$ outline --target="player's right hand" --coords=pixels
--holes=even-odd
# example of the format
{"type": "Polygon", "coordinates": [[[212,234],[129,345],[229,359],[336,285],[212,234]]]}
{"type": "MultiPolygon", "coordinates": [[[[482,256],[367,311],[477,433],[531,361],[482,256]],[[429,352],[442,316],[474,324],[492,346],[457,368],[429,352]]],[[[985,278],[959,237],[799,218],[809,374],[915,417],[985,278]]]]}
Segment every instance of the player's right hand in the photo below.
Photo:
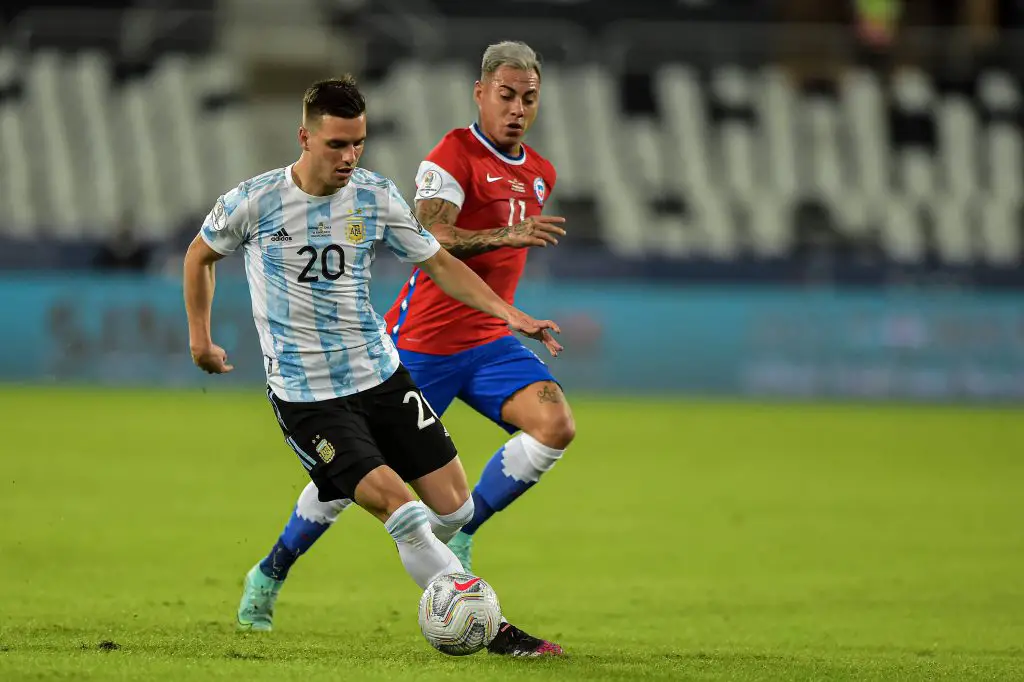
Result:
{"type": "Polygon", "coordinates": [[[563,236],[567,233],[560,225],[565,223],[565,218],[557,216],[538,215],[526,219],[510,228],[505,240],[505,245],[516,248],[537,247],[545,247],[549,245],[558,245],[558,236],[563,236]]]}
{"type": "Polygon", "coordinates": [[[227,364],[226,359],[226,351],[221,347],[211,342],[208,345],[200,347],[192,346],[191,351],[192,358],[195,365],[204,371],[210,374],[221,374],[229,372],[233,370],[233,365],[227,364]]]}
{"type": "Polygon", "coordinates": [[[528,337],[542,342],[552,356],[557,357],[564,348],[553,336],[550,332],[560,333],[560,329],[556,323],[550,320],[537,320],[513,307],[510,312],[508,323],[510,328],[528,337]]]}

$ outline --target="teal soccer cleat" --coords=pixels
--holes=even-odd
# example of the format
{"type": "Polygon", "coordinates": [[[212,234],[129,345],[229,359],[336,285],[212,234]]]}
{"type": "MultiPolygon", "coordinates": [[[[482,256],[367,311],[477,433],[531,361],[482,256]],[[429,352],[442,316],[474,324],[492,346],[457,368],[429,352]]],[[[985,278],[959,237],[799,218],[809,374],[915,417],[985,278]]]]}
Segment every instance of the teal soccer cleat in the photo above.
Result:
{"type": "Polygon", "coordinates": [[[257,564],[247,573],[243,585],[243,593],[237,614],[238,629],[244,631],[271,632],[273,625],[273,619],[274,607],[281,588],[284,584],[284,580],[276,580],[265,575],[257,564]]]}
{"type": "Polygon", "coordinates": [[[472,571],[471,564],[471,555],[473,536],[458,531],[451,539],[448,543],[449,547],[461,563],[465,572],[469,573],[472,571]]]}

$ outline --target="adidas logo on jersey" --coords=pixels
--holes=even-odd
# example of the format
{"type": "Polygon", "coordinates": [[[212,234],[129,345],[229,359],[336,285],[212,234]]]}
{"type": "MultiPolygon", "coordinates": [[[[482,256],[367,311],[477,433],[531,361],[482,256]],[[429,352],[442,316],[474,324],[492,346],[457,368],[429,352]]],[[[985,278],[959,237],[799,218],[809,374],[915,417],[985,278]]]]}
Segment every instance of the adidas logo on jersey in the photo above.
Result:
{"type": "Polygon", "coordinates": [[[288,234],[284,228],[282,228],[271,237],[270,240],[272,242],[289,242],[293,240],[288,234]]]}

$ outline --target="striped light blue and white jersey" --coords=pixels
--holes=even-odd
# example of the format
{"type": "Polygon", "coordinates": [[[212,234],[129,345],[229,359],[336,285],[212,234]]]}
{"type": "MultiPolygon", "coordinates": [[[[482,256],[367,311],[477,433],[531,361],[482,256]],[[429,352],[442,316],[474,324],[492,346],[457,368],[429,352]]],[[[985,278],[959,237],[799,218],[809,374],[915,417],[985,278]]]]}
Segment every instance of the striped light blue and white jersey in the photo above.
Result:
{"type": "Polygon", "coordinates": [[[441,248],[433,236],[423,229],[391,180],[364,169],[356,169],[345,187],[329,197],[311,196],[296,187],[289,165],[245,181],[218,199],[199,232],[208,246],[226,256],[242,246],[255,324],[259,335],[268,382],[275,395],[290,402],[320,401],[362,392],[386,381],[398,367],[399,358],[382,319],[370,305],[370,278],[375,246],[380,240],[404,262],[423,262],[441,248]]]}

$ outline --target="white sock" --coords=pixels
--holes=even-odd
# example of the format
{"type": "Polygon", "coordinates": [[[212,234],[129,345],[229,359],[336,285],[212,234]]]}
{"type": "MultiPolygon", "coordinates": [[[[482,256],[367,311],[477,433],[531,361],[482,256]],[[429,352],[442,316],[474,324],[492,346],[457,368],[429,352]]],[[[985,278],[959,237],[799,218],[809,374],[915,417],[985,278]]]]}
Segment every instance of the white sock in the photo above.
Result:
{"type": "Polygon", "coordinates": [[[502,464],[504,475],[523,482],[534,483],[538,481],[542,475],[554,467],[565,451],[548,447],[526,433],[518,433],[503,447],[502,464]]]}
{"type": "Polygon", "coordinates": [[[327,502],[321,502],[318,497],[318,490],[314,483],[310,481],[301,493],[297,502],[295,511],[296,515],[307,520],[326,525],[330,525],[334,523],[342,511],[352,504],[352,500],[348,499],[334,500],[327,502]]]}
{"type": "Polygon", "coordinates": [[[459,529],[473,519],[474,509],[473,497],[469,496],[464,504],[453,513],[445,515],[438,515],[428,507],[427,511],[431,528],[434,534],[441,542],[446,543],[457,533],[459,529]]]}
{"type": "Polygon", "coordinates": [[[385,527],[396,543],[401,560],[407,572],[422,590],[435,578],[446,573],[463,572],[463,568],[459,560],[446,545],[437,538],[431,530],[427,507],[421,501],[410,501],[398,508],[385,523],[385,527]]]}

